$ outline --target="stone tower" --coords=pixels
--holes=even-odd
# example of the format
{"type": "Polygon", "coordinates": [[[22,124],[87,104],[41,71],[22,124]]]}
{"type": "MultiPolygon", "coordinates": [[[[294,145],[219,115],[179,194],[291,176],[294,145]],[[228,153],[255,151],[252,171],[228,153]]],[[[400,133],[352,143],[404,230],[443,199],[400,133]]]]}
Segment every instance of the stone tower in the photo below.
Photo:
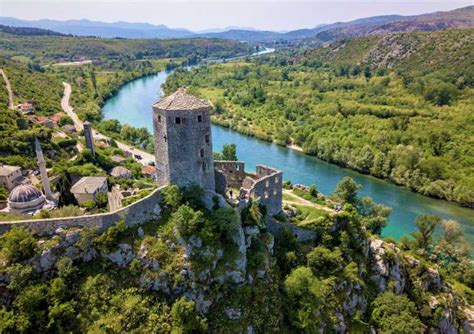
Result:
{"type": "Polygon", "coordinates": [[[211,108],[208,102],[197,98],[187,93],[185,89],[181,88],[174,93],[160,100],[153,105],[154,140],[155,146],[155,154],[158,186],[173,184],[184,187],[195,183],[207,190],[215,191],[214,167],[213,158],[210,113],[211,108]]]}
{"type": "Polygon", "coordinates": [[[95,157],[95,150],[94,139],[92,131],[91,123],[87,121],[86,120],[83,124],[85,141],[86,142],[86,146],[91,152],[94,157],[95,157]]]}
{"type": "Polygon", "coordinates": [[[54,200],[54,198],[51,191],[49,180],[46,168],[46,162],[45,162],[41,146],[39,141],[37,137],[35,140],[35,148],[37,159],[37,161],[40,172],[42,184],[45,196],[48,200],[54,200]]]}

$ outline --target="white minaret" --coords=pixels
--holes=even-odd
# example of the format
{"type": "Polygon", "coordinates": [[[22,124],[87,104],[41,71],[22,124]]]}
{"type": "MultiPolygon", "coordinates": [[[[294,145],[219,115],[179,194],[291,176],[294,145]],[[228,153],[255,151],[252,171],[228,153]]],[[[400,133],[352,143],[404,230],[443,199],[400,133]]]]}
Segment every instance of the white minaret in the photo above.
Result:
{"type": "Polygon", "coordinates": [[[46,162],[45,162],[41,146],[39,141],[37,137],[35,140],[35,148],[37,159],[38,166],[40,171],[43,189],[45,195],[48,200],[54,200],[54,198],[52,194],[50,186],[47,172],[46,167],[46,162]]]}

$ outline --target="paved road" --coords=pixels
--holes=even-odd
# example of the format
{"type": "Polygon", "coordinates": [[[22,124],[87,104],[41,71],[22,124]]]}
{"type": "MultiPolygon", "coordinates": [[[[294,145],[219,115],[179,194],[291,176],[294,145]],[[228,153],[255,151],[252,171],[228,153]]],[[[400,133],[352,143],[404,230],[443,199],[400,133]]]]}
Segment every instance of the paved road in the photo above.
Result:
{"type": "MultiPolygon", "coordinates": [[[[61,106],[65,113],[72,118],[75,127],[77,131],[83,131],[83,123],[74,111],[72,107],[69,102],[72,91],[71,85],[63,81],[64,88],[64,92],[63,97],[61,101],[61,106]]],[[[119,148],[126,153],[131,153],[134,159],[144,165],[148,165],[150,163],[155,161],[154,155],[124,143],[116,141],[118,148],[119,148]],[[137,159],[137,156],[141,156],[141,159],[137,159]]],[[[110,140],[110,137],[104,135],[94,130],[93,131],[93,136],[97,139],[110,140]]]]}
{"type": "Polygon", "coordinates": [[[3,69],[0,69],[0,72],[5,82],[6,87],[8,94],[9,104],[9,108],[11,109],[15,109],[13,101],[13,91],[12,91],[10,83],[6,74],[3,69]]]}

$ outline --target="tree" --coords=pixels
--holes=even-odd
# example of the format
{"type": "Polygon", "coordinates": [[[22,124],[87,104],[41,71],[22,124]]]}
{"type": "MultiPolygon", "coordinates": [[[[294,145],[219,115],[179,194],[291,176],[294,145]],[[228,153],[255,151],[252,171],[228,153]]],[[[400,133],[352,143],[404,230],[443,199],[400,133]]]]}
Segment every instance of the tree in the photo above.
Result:
{"type": "Polygon", "coordinates": [[[164,204],[168,209],[172,210],[176,210],[182,203],[183,197],[182,193],[180,189],[177,185],[170,185],[163,189],[162,192],[162,200],[164,204]]]}
{"type": "Polygon", "coordinates": [[[177,211],[172,214],[171,219],[172,224],[177,227],[178,232],[183,238],[187,239],[193,235],[198,235],[199,231],[200,232],[204,222],[203,214],[199,211],[195,211],[190,207],[186,205],[181,205],[177,211]]]}
{"type": "Polygon", "coordinates": [[[352,178],[346,176],[338,183],[334,195],[335,197],[345,203],[356,204],[358,200],[357,193],[362,187],[361,185],[356,183],[352,178]]]}
{"type": "Polygon", "coordinates": [[[289,301],[288,309],[290,313],[290,319],[296,327],[308,333],[315,333],[321,330],[329,332],[333,327],[336,321],[336,306],[337,302],[335,296],[332,278],[321,280],[314,276],[310,268],[304,267],[298,267],[287,277],[284,283],[284,289],[289,301]]]}
{"type": "Polygon", "coordinates": [[[359,202],[359,204],[357,208],[359,213],[363,216],[362,218],[362,222],[372,233],[380,235],[383,229],[388,223],[388,218],[392,210],[392,209],[384,206],[380,204],[375,203],[372,198],[368,197],[363,197],[359,202]]]}
{"type": "Polygon", "coordinates": [[[408,299],[405,295],[396,295],[391,292],[386,292],[379,295],[372,303],[373,310],[371,316],[371,320],[378,332],[383,333],[403,334],[420,333],[424,333],[425,327],[418,317],[415,304],[408,299]]]}
{"type": "Polygon", "coordinates": [[[36,243],[36,241],[32,234],[27,228],[23,227],[13,227],[1,236],[0,237],[0,244],[1,254],[9,261],[18,261],[29,258],[34,254],[36,243]]]}
{"type": "Polygon", "coordinates": [[[341,269],[343,262],[342,252],[337,248],[331,250],[323,246],[319,246],[314,248],[311,252],[307,254],[308,265],[313,271],[315,275],[321,274],[322,275],[331,275],[335,271],[341,269]]]}
{"type": "Polygon", "coordinates": [[[200,317],[195,310],[195,302],[187,299],[186,297],[182,297],[173,304],[171,311],[171,313],[173,324],[173,328],[172,333],[180,334],[183,333],[203,333],[207,332],[207,324],[206,320],[200,317]]]}
{"type": "Polygon", "coordinates": [[[441,221],[441,219],[439,216],[431,215],[422,215],[417,218],[415,222],[419,230],[411,233],[415,240],[415,246],[419,249],[425,251],[428,249],[432,242],[432,236],[434,231],[441,221]]]}
{"type": "Polygon", "coordinates": [[[236,145],[234,144],[224,144],[223,147],[221,156],[222,160],[233,161],[237,161],[236,145]]]}

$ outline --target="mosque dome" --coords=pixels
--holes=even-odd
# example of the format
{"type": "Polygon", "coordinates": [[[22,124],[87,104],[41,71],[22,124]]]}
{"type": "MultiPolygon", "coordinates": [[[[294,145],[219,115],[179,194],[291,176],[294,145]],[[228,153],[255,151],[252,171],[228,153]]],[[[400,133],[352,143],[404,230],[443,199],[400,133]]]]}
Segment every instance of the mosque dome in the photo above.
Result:
{"type": "Polygon", "coordinates": [[[38,189],[31,185],[19,185],[11,191],[8,200],[8,205],[11,213],[28,214],[32,214],[41,209],[47,204],[45,197],[38,189]]]}
{"type": "Polygon", "coordinates": [[[43,194],[35,187],[31,185],[18,185],[18,186],[14,188],[10,194],[9,199],[10,202],[19,203],[25,203],[34,201],[43,196],[43,194]]]}

